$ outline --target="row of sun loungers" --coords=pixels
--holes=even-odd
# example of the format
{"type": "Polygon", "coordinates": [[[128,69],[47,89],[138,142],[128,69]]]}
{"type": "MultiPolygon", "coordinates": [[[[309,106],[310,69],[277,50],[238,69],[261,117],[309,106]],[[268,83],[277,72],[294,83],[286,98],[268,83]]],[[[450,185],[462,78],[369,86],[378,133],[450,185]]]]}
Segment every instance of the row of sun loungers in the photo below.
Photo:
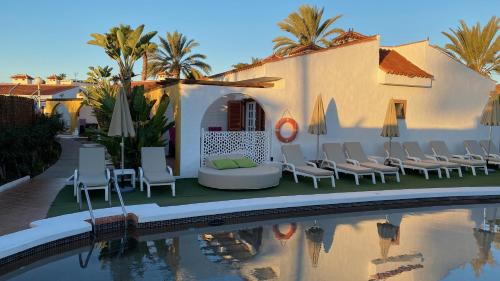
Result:
{"type": "MultiPolygon", "coordinates": [[[[105,191],[105,200],[109,201],[109,196],[111,180],[111,174],[110,169],[106,168],[105,151],[104,147],[81,147],[79,153],[79,160],[78,169],[76,169],[73,176],[74,194],[77,198],[77,202],[81,203],[81,193],[82,189],[93,190],[97,190],[101,189],[105,191]]],[[[141,166],[139,170],[140,190],[143,191],[145,184],[147,191],[147,197],[151,197],[151,186],[163,186],[167,185],[171,187],[172,192],[172,196],[175,196],[175,179],[173,175],[171,167],[166,165],[164,147],[143,147],[141,150],[141,166]]]]}
{"type": "Polygon", "coordinates": [[[323,178],[331,178],[332,187],[336,187],[334,177],[339,180],[339,173],[354,175],[356,185],[359,185],[359,176],[370,176],[374,184],[376,183],[375,174],[379,175],[383,184],[386,175],[394,175],[397,181],[400,182],[399,171],[405,176],[407,169],[418,170],[429,180],[429,172],[435,172],[441,179],[443,170],[448,179],[451,173],[456,170],[459,176],[462,177],[462,167],[471,168],[473,175],[476,175],[476,169],[483,169],[486,175],[488,174],[487,163],[500,166],[500,156],[495,146],[485,141],[480,142],[468,140],[464,144],[467,154],[463,155],[452,154],[444,141],[434,141],[428,142],[434,154],[430,155],[424,153],[417,142],[398,142],[384,143],[386,154],[386,159],[390,165],[379,163],[375,157],[367,156],[359,142],[333,143],[324,143],[322,146],[324,157],[319,168],[316,163],[305,160],[299,145],[282,145],[282,151],[285,171],[293,172],[295,182],[298,182],[298,176],[312,177],[316,189],[317,181],[323,178]]]}

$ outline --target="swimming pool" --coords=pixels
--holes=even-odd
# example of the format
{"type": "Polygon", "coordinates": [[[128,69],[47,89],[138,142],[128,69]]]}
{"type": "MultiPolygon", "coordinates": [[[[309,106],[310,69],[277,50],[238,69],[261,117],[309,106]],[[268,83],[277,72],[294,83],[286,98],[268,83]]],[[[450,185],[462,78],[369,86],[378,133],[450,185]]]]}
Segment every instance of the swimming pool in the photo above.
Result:
{"type": "Polygon", "coordinates": [[[500,204],[433,207],[303,217],[193,229],[179,232],[168,232],[139,235],[132,232],[119,238],[106,239],[43,259],[0,277],[1,280],[324,280],[497,280],[500,275],[500,219],[500,204]]]}

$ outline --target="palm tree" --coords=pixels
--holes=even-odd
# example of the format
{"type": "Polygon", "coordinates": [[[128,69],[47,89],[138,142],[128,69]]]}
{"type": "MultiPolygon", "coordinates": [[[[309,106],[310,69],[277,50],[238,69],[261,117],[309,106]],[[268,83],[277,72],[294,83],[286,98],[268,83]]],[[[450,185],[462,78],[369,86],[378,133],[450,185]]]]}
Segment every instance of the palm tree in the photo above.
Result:
{"type": "Polygon", "coordinates": [[[451,33],[441,32],[452,42],[447,44],[441,49],[453,57],[461,61],[474,70],[484,75],[491,75],[493,71],[499,74],[500,70],[500,39],[497,35],[499,28],[500,19],[494,15],[482,29],[479,23],[470,27],[461,19],[460,26],[455,30],[450,28],[451,33]]]}
{"type": "Polygon", "coordinates": [[[200,45],[192,39],[189,39],[181,33],[176,31],[173,33],[167,32],[166,37],[164,38],[160,37],[160,43],[157,52],[152,55],[149,61],[151,68],[151,74],[155,75],[159,73],[164,72],[171,74],[172,77],[179,79],[182,74],[185,78],[198,79],[203,76],[202,72],[206,74],[210,74],[211,67],[203,61],[207,58],[204,54],[192,53],[194,48],[200,45]]]}
{"type": "Polygon", "coordinates": [[[90,82],[91,83],[98,83],[101,81],[107,80],[111,81],[111,76],[113,68],[108,66],[101,67],[101,66],[94,67],[90,66],[89,68],[89,72],[87,72],[87,77],[86,81],[90,82]]]}
{"type": "Polygon", "coordinates": [[[68,76],[64,73],[60,73],[59,75],[56,75],[57,80],[63,80],[68,76]]]}
{"type": "Polygon", "coordinates": [[[334,34],[339,34],[343,33],[343,30],[339,28],[332,28],[333,23],[339,19],[341,15],[336,16],[322,21],[322,19],[324,8],[319,9],[319,8],[308,5],[303,5],[299,7],[298,12],[293,12],[283,21],[278,23],[280,29],[291,34],[295,37],[295,40],[284,36],[276,37],[273,41],[275,44],[273,48],[278,55],[286,55],[299,47],[312,45],[313,46],[324,45],[329,41],[328,37],[334,34]]]}
{"type": "Polygon", "coordinates": [[[251,61],[250,63],[246,63],[240,62],[231,66],[236,69],[237,69],[241,68],[258,63],[258,62],[262,61],[262,59],[254,57],[251,57],[251,61]]]}
{"type": "Polygon", "coordinates": [[[136,29],[132,29],[129,25],[119,25],[121,26],[111,28],[109,33],[99,34],[95,33],[90,35],[95,39],[86,42],[89,44],[99,46],[103,48],[108,56],[117,62],[119,69],[119,74],[120,80],[128,97],[131,95],[131,81],[133,74],[133,69],[135,62],[143,56],[147,49],[150,43],[150,40],[156,35],[156,31],[147,33],[143,35],[144,25],[140,25],[136,29]]]}
{"type": "Polygon", "coordinates": [[[148,56],[155,53],[157,49],[157,45],[155,43],[151,42],[150,42],[146,48],[146,52],[144,54],[142,58],[143,58],[142,72],[141,79],[143,81],[147,80],[148,76],[148,56]]]}

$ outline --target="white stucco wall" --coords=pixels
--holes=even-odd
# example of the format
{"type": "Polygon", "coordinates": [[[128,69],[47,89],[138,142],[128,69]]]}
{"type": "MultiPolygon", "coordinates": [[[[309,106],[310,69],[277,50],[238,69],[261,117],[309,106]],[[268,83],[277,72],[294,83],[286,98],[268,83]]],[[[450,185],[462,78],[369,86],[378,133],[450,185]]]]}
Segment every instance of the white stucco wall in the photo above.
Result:
{"type": "MultiPolygon", "coordinates": [[[[311,158],[315,155],[316,145],[316,137],[307,133],[307,128],[316,96],[322,94],[326,112],[328,134],[321,137],[321,142],[333,142],[360,141],[368,154],[383,155],[382,143],[387,140],[380,136],[380,131],[385,115],[388,102],[391,98],[407,100],[407,119],[400,122],[401,137],[395,140],[416,140],[420,142],[425,151],[429,152],[428,141],[434,139],[446,140],[454,152],[463,153],[462,143],[464,139],[479,139],[487,137],[487,129],[479,125],[479,117],[490,91],[494,89],[495,82],[474,72],[425,43],[417,46],[405,47],[414,61],[425,62],[424,69],[435,76],[431,88],[412,87],[381,85],[378,80],[379,62],[379,41],[375,40],[317,53],[290,58],[230,75],[226,80],[233,81],[267,76],[284,78],[283,87],[261,89],[249,88],[237,88],[214,86],[182,85],[181,114],[181,177],[196,177],[200,161],[200,136],[201,120],[206,109],[218,98],[230,93],[242,93],[251,96],[261,104],[271,125],[265,127],[271,129],[287,108],[299,125],[299,133],[295,142],[300,144],[307,158],[311,158]],[[418,57],[418,49],[423,57],[418,57]]],[[[280,144],[273,135],[272,146],[272,155],[280,160],[280,144]]],[[[406,51],[398,49],[404,57],[406,51]]]]}

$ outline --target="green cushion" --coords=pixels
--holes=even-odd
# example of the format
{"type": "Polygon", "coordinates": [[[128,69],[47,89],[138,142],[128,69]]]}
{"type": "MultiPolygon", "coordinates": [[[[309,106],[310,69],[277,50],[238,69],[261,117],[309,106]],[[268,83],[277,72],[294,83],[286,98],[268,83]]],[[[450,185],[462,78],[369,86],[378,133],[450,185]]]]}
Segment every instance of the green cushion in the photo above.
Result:
{"type": "Polygon", "coordinates": [[[257,166],[255,162],[254,161],[250,159],[245,157],[246,158],[234,159],[233,160],[237,165],[240,168],[250,168],[255,167],[257,166]]]}
{"type": "Polygon", "coordinates": [[[219,170],[232,169],[238,168],[238,166],[233,160],[229,159],[218,159],[212,161],[213,165],[219,170]]]}

